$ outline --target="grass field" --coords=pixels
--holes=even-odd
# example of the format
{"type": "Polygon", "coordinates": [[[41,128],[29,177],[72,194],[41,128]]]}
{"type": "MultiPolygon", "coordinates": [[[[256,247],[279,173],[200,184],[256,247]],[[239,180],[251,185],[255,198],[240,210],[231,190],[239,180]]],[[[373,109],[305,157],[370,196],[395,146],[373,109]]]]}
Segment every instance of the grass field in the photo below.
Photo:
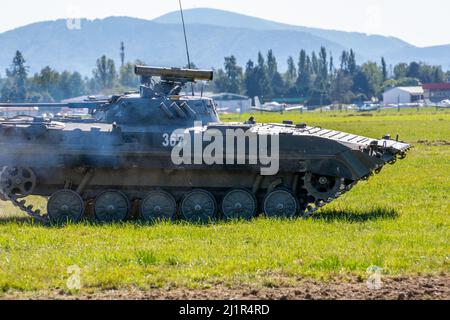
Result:
{"type": "MultiPolygon", "coordinates": [[[[140,290],[178,288],[194,289],[199,288],[249,286],[259,288],[292,286],[302,279],[325,281],[334,279],[367,278],[367,267],[380,266],[383,276],[441,276],[450,274],[450,111],[429,109],[420,111],[389,111],[375,112],[370,116],[353,113],[322,113],[254,114],[258,122],[277,122],[291,120],[378,138],[387,133],[413,144],[414,148],[406,159],[384,169],[381,174],[359,184],[352,191],[306,220],[271,220],[260,218],[250,222],[224,222],[204,226],[181,223],[171,224],[143,225],[131,223],[105,226],[84,224],[49,228],[33,224],[4,203],[0,203],[0,296],[13,292],[26,295],[33,292],[59,290],[63,292],[70,292],[66,285],[69,276],[68,266],[79,265],[82,289],[71,294],[97,293],[109,289],[132,289],[140,290]]],[[[221,117],[226,121],[245,121],[250,115],[221,117]]]]}

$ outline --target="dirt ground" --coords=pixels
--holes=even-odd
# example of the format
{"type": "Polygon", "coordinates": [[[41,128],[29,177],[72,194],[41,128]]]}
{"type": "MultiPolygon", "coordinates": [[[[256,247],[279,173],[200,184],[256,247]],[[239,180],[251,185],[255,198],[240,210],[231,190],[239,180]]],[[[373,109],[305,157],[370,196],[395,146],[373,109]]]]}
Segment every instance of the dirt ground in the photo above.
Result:
{"type": "Polygon", "coordinates": [[[246,286],[231,288],[217,286],[210,289],[199,290],[181,289],[151,289],[147,291],[132,288],[128,289],[105,291],[94,293],[69,294],[63,291],[58,291],[27,293],[11,292],[0,297],[0,299],[65,299],[102,300],[205,300],[329,300],[410,300],[450,300],[450,275],[439,275],[441,276],[407,277],[383,278],[379,289],[369,288],[366,279],[354,279],[350,281],[340,281],[324,282],[308,280],[300,281],[297,285],[290,287],[262,287],[254,288],[246,286]]]}

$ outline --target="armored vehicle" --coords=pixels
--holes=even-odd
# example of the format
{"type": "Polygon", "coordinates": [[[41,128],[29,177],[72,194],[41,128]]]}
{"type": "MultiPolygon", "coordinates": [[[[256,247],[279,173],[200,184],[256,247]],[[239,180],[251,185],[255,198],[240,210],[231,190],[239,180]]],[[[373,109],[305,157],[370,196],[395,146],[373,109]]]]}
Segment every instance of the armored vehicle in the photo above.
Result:
{"type": "Polygon", "coordinates": [[[250,219],[259,214],[275,217],[307,216],[348,191],[358,182],[380,171],[384,165],[404,157],[411,146],[385,135],[384,139],[374,139],[348,133],[286,121],[281,124],[259,124],[252,118],[244,123],[221,123],[214,101],[205,97],[182,94],[184,86],[199,80],[213,80],[212,71],[136,66],[135,71],[142,79],[139,92],[63,104],[31,105],[46,108],[60,107],[89,109],[89,117],[56,117],[52,119],[24,116],[0,120],[0,197],[18,207],[35,219],[56,222],[75,222],[85,219],[95,219],[102,222],[116,222],[132,219],[151,221],[163,219],[181,219],[204,222],[220,218],[231,219],[250,219]],[[47,212],[42,213],[24,200],[27,196],[41,196],[48,199],[47,212]]]}

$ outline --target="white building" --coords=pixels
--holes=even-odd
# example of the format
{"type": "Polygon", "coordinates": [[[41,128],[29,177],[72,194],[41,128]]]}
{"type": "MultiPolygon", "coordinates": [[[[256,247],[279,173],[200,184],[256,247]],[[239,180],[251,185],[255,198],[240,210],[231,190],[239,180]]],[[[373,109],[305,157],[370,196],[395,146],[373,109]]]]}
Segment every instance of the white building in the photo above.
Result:
{"type": "Polygon", "coordinates": [[[424,100],[424,89],[420,86],[416,87],[397,87],[387,90],[383,95],[383,105],[397,104],[401,104],[414,103],[424,100]]]}
{"type": "Polygon", "coordinates": [[[222,93],[220,94],[214,94],[210,96],[217,104],[219,108],[219,112],[242,113],[247,112],[251,109],[252,105],[252,99],[246,96],[228,93],[222,93]]]}
{"type": "Polygon", "coordinates": [[[9,118],[15,117],[18,116],[36,116],[36,117],[40,115],[39,108],[35,107],[0,107],[0,117],[9,118]]]}

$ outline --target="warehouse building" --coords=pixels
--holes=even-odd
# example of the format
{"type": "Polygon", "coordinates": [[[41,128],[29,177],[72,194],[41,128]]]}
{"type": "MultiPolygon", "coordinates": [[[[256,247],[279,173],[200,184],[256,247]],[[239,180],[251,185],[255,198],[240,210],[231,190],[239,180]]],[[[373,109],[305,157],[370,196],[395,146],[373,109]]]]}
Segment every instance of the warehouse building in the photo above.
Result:
{"type": "Polygon", "coordinates": [[[236,113],[244,113],[250,111],[252,104],[252,99],[246,96],[239,95],[230,93],[222,93],[220,94],[215,94],[210,96],[217,104],[219,108],[219,111],[225,112],[236,113]]]}
{"type": "Polygon", "coordinates": [[[430,101],[433,102],[440,102],[444,100],[450,100],[450,83],[431,83],[427,84],[423,85],[425,99],[430,101]]]}
{"type": "Polygon", "coordinates": [[[387,90],[383,95],[383,101],[384,105],[397,104],[401,104],[416,103],[424,100],[424,89],[420,86],[413,87],[397,87],[387,90]]]}

